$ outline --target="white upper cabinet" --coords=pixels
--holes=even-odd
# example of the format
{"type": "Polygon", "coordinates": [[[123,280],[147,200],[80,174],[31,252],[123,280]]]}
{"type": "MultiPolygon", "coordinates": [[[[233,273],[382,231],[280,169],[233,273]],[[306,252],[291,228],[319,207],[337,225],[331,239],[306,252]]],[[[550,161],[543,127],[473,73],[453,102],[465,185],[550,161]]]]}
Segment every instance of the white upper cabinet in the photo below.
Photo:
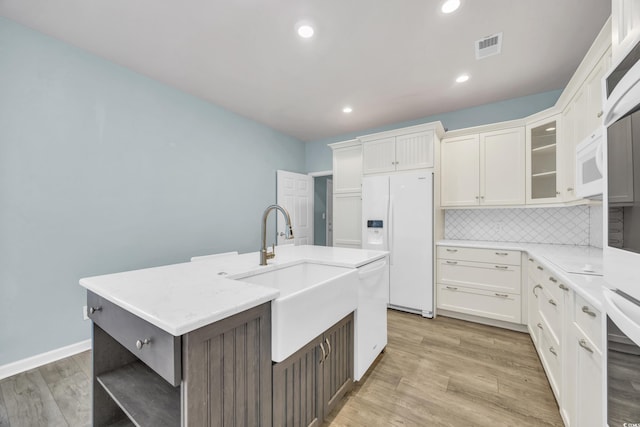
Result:
{"type": "Polygon", "coordinates": [[[523,127],[518,127],[445,139],[441,144],[441,205],[449,207],[483,205],[487,206],[524,204],[525,198],[525,136],[523,127]]]}
{"type": "Polygon", "coordinates": [[[367,174],[391,172],[396,170],[395,137],[394,137],[367,142],[363,148],[363,173],[367,174]]]}
{"type": "Polygon", "coordinates": [[[363,144],[363,175],[378,174],[417,169],[434,168],[434,146],[444,132],[440,122],[410,127],[364,136],[358,138],[363,144]]]}
{"type": "Polygon", "coordinates": [[[444,139],[441,144],[441,206],[470,206],[479,204],[479,134],[444,139]]]}
{"type": "Polygon", "coordinates": [[[352,193],[361,191],[362,173],[362,147],[358,139],[330,145],[333,152],[333,175],[334,193],[352,193]]]}
{"type": "Polygon", "coordinates": [[[560,172],[559,168],[560,164],[558,154],[558,140],[557,135],[561,134],[560,125],[560,114],[531,123],[526,126],[526,152],[527,156],[526,173],[526,204],[553,203],[562,201],[562,193],[559,186],[561,181],[559,178],[560,172]]]}
{"type": "Polygon", "coordinates": [[[525,203],[525,132],[523,127],[512,129],[507,129],[480,134],[480,205],[520,205],[525,203]]]}
{"type": "Polygon", "coordinates": [[[636,0],[612,0],[612,45],[613,61],[616,62],[624,57],[639,39],[640,33],[640,3],[636,0]]]}

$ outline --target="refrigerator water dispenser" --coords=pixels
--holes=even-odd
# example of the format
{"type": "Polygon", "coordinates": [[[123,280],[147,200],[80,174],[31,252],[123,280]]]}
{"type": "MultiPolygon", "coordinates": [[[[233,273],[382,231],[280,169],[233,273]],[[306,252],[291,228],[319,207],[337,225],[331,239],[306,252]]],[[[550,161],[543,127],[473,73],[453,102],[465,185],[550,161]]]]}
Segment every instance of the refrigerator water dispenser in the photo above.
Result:
{"type": "Polygon", "coordinates": [[[367,220],[367,244],[372,245],[380,245],[380,246],[384,245],[384,241],[383,232],[384,229],[383,224],[383,220],[367,220]]]}

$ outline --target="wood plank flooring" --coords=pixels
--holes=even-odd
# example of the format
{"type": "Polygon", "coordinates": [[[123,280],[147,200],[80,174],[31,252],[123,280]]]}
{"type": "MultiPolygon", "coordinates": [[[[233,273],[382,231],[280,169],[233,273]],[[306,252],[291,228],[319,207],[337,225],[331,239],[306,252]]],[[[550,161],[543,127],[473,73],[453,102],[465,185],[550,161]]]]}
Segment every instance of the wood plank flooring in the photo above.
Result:
{"type": "MultiPolygon", "coordinates": [[[[354,426],[562,426],[558,408],[529,336],[525,334],[443,317],[431,320],[415,315],[389,310],[389,342],[384,354],[379,358],[375,366],[330,415],[323,426],[354,426]]],[[[85,352],[0,381],[0,427],[67,426],[90,426],[90,352],[85,352]]]]}

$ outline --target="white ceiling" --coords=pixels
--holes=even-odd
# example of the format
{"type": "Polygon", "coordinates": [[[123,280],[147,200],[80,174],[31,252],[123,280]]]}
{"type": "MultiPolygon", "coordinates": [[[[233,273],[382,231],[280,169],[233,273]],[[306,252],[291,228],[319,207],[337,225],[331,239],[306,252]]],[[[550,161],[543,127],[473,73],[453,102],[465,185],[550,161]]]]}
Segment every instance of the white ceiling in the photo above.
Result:
{"type": "Polygon", "coordinates": [[[440,0],[27,0],[0,0],[0,15],[80,47],[136,71],[210,101],[304,141],[308,141],[414,119],[445,112],[564,87],[611,12],[611,0],[462,0],[462,7],[450,16],[439,13],[440,0]],[[503,31],[503,54],[475,61],[474,40],[503,31]],[[317,35],[307,40],[298,37],[294,27],[303,18],[314,23],[317,35]],[[465,84],[455,84],[454,78],[464,71],[472,76],[465,84]],[[348,103],[355,110],[347,116],[340,110],[348,103]]]}

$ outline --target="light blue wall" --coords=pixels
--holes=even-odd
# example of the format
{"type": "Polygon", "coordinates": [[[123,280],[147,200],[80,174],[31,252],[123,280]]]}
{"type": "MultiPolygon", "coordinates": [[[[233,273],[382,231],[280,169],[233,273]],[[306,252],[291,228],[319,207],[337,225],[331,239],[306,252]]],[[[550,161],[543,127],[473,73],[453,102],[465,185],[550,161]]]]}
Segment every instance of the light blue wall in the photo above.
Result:
{"type": "Polygon", "coordinates": [[[303,172],[305,167],[305,144],[208,103],[0,17],[0,365],[90,338],[88,322],[82,320],[81,308],[85,303],[85,291],[77,283],[81,277],[184,261],[193,255],[233,250],[258,251],[261,213],[268,204],[275,202],[275,169],[303,172]]]}
{"type": "Polygon", "coordinates": [[[446,113],[438,114],[415,120],[399,123],[377,128],[363,130],[316,141],[306,142],[306,168],[307,172],[323,171],[332,169],[332,156],[331,151],[327,144],[351,139],[368,134],[393,129],[436,121],[441,121],[445,129],[452,130],[492,123],[523,118],[532,114],[554,106],[561,93],[561,89],[528,96],[521,97],[446,113]]]}

